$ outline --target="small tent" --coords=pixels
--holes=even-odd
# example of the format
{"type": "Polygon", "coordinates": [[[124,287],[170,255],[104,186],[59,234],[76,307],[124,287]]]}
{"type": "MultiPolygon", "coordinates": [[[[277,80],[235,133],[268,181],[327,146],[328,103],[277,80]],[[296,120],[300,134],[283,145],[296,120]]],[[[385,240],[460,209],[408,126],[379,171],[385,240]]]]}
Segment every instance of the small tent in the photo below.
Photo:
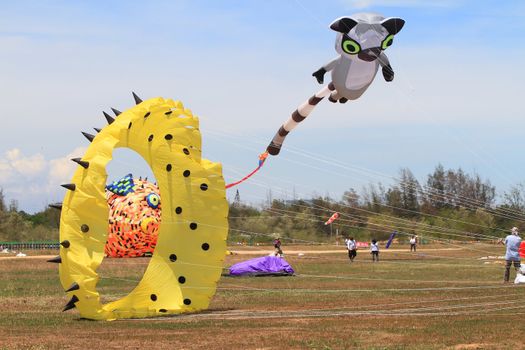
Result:
{"type": "Polygon", "coordinates": [[[269,276],[292,275],[294,274],[294,270],[284,258],[277,256],[266,256],[252,259],[235,264],[230,267],[230,275],[235,276],[269,276]]]}

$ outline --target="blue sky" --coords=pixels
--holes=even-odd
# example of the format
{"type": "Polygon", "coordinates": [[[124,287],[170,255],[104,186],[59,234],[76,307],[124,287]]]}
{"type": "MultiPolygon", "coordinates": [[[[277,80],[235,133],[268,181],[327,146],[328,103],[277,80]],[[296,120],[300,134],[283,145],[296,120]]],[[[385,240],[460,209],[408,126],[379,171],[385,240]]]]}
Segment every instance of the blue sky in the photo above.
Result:
{"type": "MultiPolygon", "coordinates": [[[[270,187],[274,197],[329,195],[336,199],[351,186],[357,189],[369,182],[390,182],[401,167],[409,167],[422,182],[438,162],[447,167],[475,171],[495,184],[500,193],[522,180],[525,167],[523,160],[525,116],[523,108],[525,5],[522,1],[490,1],[340,0],[336,1],[278,0],[274,1],[144,1],[3,1],[0,16],[0,94],[2,127],[0,131],[0,184],[8,199],[17,198],[22,209],[32,212],[43,208],[47,203],[61,200],[64,191],[58,185],[69,181],[75,166],[67,159],[83,155],[87,143],[79,132],[104,125],[101,110],[131,108],[131,90],[145,99],[158,96],[180,99],[200,117],[204,156],[223,163],[226,181],[233,181],[250,171],[276,130],[297,106],[321,87],[310,74],[333,57],[335,33],[327,27],[334,18],[358,12],[370,11],[405,18],[406,25],[387,52],[397,77],[387,84],[380,75],[361,99],[344,105],[333,105],[324,101],[287,139],[281,156],[270,159],[255,180],[239,187],[242,199],[256,203],[264,200],[270,187]]],[[[111,179],[128,173],[145,176],[150,171],[127,152],[119,151],[108,170],[111,179]]]]}

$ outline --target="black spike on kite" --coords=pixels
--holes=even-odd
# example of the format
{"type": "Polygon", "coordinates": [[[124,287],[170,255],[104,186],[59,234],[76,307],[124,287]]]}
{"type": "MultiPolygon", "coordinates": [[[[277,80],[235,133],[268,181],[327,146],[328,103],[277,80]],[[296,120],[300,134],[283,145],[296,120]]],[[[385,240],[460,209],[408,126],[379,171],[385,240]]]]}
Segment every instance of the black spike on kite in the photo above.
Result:
{"type": "Polygon", "coordinates": [[[115,116],[119,116],[122,112],[119,111],[119,110],[112,108],[111,109],[115,115],[115,116]]]}
{"type": "Polygon", "coordinates": [[[74,191],[75,191],[76,187],[76,185],[74,184],[62,184],[61,186],[69,190],[74,191]]]}
{"type": "Polygon", "coordinates": [[[47,262],[54,263],[61,263],[62,261],[60,256],[57,256],[51,259],[47,260],[47,262]]]}
{"type": "Polygon", "coordinates": [[[94,140],[95,136],[91,134],[84,132],[81,133],[91,142],[94,140]]]}
{"type": "Polygon", "coordinates": [[[75,295],[73,295],[73,296],[70,300],[65,306],[63,310],[63,312],[71,309],[75,308],[75,303],[79,301],[78,297],[75,295]]]}
{"type": "Polygon", "coordinates": [[[85,169],[89,168],[89,162],[81,160],[81,158],[72,158],[74,159],[70,159],[74,162],[78,164],[84,168],[85,169]]]}
{"type": "Polygon", "coordinates": [[[139,104],[144,101],[133,92],[132,93],[133,97],[137,106],[139,104]]]}
{"type": "Polygon", "coordinates": [[[77,284],[79,283],[73,282],[71,286],[66,290],[65,291],[66,293],[72,291],[81,289],[79,288],[81,287],[77,284]]]}
{"type": "Polygon", "coordinates": [[[92,128],[98,133],[100,133],[101,129],[99,128],[92,128]]]}
{"type": "Polygon", "coordinates": [[[113,123],[115,119],[105,112],[103,110],[103,113],[106,119],[108,124],[112,124],[113,123]]]}
{"type": "Polygon", "coordinates": [[[60,246],[61,245],[65,248],[69,248],[70,246],[70,242],[67,240],[63,240],[65,241],[60,242],[60,246]]]}
{"type": "Polygon", "coordinates": [[[56,203],[54,204],[49,204],[48,206],[51,208],[58,209],[56,210],[61,210],[62,208],[62,203],[56,203]]]}

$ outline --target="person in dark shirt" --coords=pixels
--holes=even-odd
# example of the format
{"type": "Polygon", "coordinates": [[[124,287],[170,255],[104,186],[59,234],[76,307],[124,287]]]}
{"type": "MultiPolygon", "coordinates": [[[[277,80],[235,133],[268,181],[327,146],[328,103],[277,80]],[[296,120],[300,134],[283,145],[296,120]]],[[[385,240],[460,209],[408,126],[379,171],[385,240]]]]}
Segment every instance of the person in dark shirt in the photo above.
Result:
{"type": "Polygon", "coordinates": [[[273,242],[275,250],[275,254],[279,256],[282,256],[283,254],[283,252],[281,248],[281,244],[280,237],[277,237],[273,242]]]}

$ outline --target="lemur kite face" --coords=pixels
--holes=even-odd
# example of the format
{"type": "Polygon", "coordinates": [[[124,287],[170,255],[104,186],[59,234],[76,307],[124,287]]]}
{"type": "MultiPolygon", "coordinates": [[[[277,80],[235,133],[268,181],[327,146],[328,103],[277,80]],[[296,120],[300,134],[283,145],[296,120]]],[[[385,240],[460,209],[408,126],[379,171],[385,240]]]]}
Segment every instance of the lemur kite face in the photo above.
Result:
{"type": "Polygon", "coordinates": [[[383,16],[369,13],[357,14],[351,17],[343,17],[336,20],[329,27],[338,33],[335,46],[336,51],[343,56],[352,59],[359,59],[367,62],[371,62],[377,59],[383,50],[385,50],[392,45],[394,36],[401,30],[404,24],[404,20],[397,18],[389,18],[385,19],[383,16]]]}

